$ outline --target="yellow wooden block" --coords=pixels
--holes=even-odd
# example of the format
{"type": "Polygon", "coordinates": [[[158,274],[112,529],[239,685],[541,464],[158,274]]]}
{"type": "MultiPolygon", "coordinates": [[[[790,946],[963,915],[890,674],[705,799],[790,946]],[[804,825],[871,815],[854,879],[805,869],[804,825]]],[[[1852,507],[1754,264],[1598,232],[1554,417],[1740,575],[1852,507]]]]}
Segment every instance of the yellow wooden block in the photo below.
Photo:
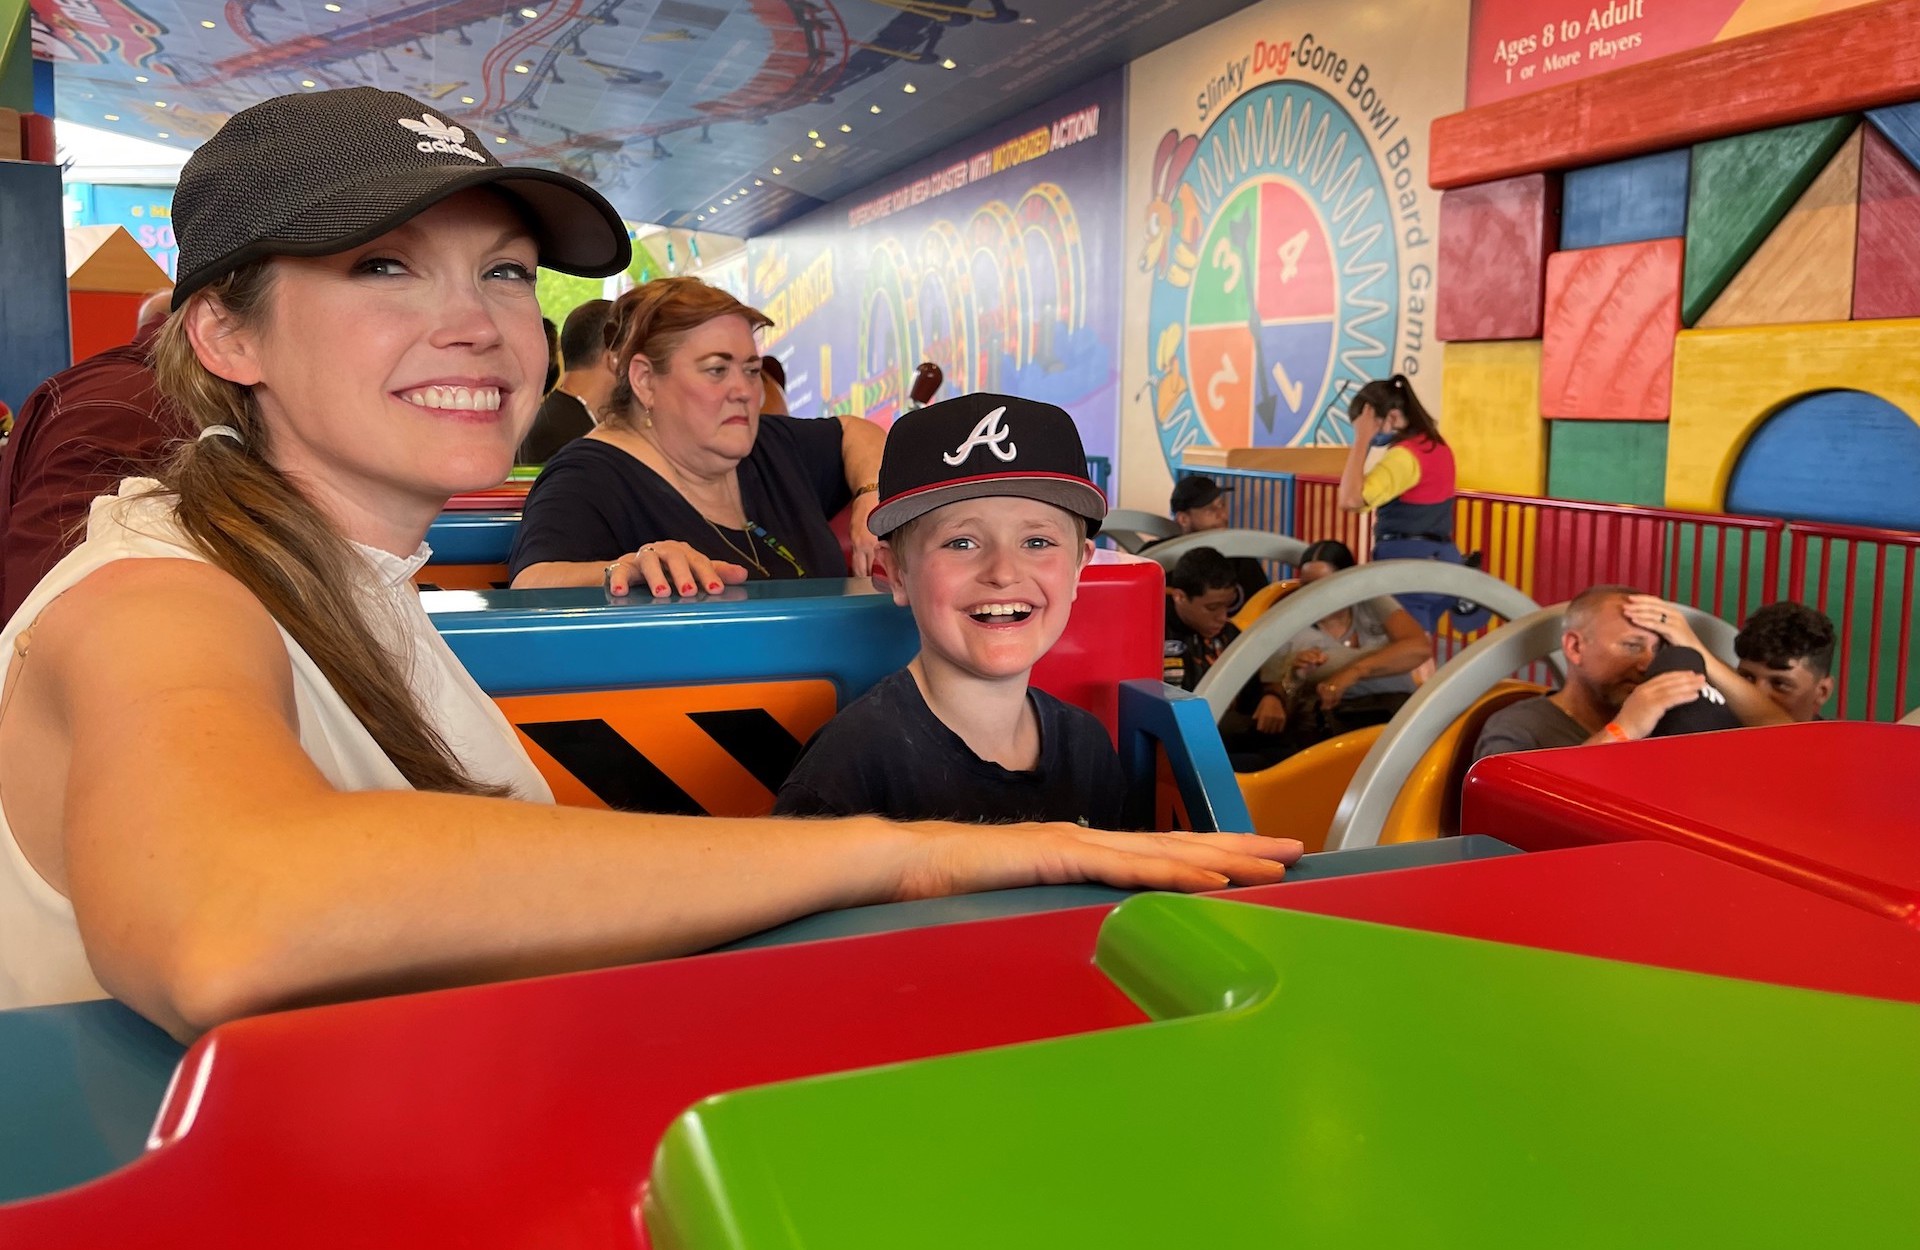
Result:
{"type": "Polygon", "coordinates": [[[1541,497],[1545,492],[1547,424],[1539,412],[1541,341],[1534,340],[1448,343],[1444,345],[1444,376],[1439,424],[1455,456],[1458,488],[1541,497]]]}
{"type": "Polygon", "coordinates": [[[1844,320],[1851,316],[1863,127],[1854,133],[1698,321],[1696,329],[1844,320]]]}
{"type": "Polygon", "coordinates": [[[1770,416],[1788,402],[1813,392],[1835,389],[1857,390],[1881,397],[1920,422],[1920,318],[1682,331],[1677,337],[1666,477],[1666,502],[1669,507],[1706,512],[1722,512],[1731,473],[1750,435],[1770,416]]]}

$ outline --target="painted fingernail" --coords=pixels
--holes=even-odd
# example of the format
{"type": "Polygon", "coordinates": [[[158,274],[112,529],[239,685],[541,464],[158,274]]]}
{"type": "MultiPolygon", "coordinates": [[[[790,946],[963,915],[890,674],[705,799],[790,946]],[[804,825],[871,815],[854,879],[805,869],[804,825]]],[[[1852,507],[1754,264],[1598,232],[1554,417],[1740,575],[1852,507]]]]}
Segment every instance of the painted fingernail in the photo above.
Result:
{"type": "Polygon", "coordinates": [[[669,587],[664,584],[655,584],[652,589],[653,594],[658,597],[665,597],[669,592],[669,587]]]}
{"type": "Polygon", "coordinates": [[[722,584],[716,581],[708,583],[707,587],[708,593],[718,593],[722,588],[722,584]]]}
{"type": "Polygon", "coordinates": [[[686,583],[681,585],[680,589],[680,593],[685,594],[690,594],[694,592],[695,586],[691,583],[686,583]]]}

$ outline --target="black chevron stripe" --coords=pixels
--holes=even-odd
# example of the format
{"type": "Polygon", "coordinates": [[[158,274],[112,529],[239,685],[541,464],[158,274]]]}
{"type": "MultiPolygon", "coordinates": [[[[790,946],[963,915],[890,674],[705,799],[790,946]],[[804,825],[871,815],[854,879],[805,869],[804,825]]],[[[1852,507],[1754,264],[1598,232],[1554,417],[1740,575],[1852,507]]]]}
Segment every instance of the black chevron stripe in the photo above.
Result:
{"type": "Polygon", "coordinates": [[[616,810],[673,814],[704,815],[706,809],[602,719],[522,723],[518,727],[600,799],[616,810]]]}
{"type": "Polygon", "coordinates": [[[803,745],[764,708],[688,712],[691,720],[770,791],[777,792],[797,761],[803,745]]]}

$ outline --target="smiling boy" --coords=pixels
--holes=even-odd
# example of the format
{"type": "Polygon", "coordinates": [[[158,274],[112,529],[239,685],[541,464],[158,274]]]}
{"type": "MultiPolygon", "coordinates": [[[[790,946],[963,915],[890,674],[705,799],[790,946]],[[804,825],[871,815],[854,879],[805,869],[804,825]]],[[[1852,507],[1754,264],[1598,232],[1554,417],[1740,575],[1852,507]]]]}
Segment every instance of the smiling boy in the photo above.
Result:
{"type": "Polygon", "coordinates": [[[1106,502],[1086,475],[1083,448],[1070,416],[1059,407],[1008,396],[975,393],[935,404],[902,417],[890,431],[879,473],[879,501],[869,522],[881,543],[895,601],[911,608],[922,641],[919,655],[841,712],[811,742],[779,794],[774,812],[784,815],[876,814],[896,819],[953,819],[976,822],[1067,821],[1104,829],[1120,827],[1125,781],[1106,731],[1093,716],[1028,686],[1031,669],[1062,635],[1106,502]]]}

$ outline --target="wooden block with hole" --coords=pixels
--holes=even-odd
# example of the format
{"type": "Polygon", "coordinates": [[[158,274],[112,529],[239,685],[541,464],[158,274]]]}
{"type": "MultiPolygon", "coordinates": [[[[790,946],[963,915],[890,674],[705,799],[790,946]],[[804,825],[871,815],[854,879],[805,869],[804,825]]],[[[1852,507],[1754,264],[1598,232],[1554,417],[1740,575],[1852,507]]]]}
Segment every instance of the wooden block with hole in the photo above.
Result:
{"type": "Polygon", "coordinates": [[[1683,246],[1679,239],[1664,239],[1558,253],[1549,259],[1545,326],[1541,363],[1540,411],[1545,417],[1604,420],[1665,420],[1668,414],[1674,334],[1678,331],[1683,246]]]}
{"type": "Polygon", "coordinates": [[[1546,423],[1539,411],[1541,341],[1524,341],[1445,344],[1440,424],[1456,458],[1459,488],[1532,496],[1543,495],[1546,483],[1546,423]]]}
{"type": "Polygon", "coordinates": [[[1441,199],[1436,334],[1442,341],[1534,339],[1540,335],[1545,264],[1559,237],[1560,178],[1556,174],[1537,174],[1444,192],[1441,199]]]}
{"type": "Polygon", "coordinates": [[[1695,324],[1701,328],[1846,320],[1853,305],[1856,233],[1861,177],[1862,142],[1867,126],[1854,132],[1695,324]]]}

